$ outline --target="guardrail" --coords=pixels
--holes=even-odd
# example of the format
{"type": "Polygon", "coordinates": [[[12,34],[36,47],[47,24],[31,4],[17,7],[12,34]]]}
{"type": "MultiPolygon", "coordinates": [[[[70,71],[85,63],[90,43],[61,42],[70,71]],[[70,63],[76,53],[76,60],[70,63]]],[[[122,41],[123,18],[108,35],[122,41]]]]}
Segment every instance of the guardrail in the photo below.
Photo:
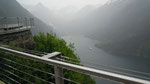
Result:
{"type": "Polygon", "coordinates": [[[150,84],[150,81],[137,78],[124,75],[110,72],[102,70],[99,70],[87,67],[71,64],[59,61],[53,59],[49,59],[52,57],[58,55],[59,55],[61,54],[57,52],[41,57],[34,55],[22,52],[7,48],[3,47],[0,47],[0,50],[14,54],[25,57],[29,59],[35,60],[37,61],[51,65],[55,66],[54,67],[54,69],[55,75],[54,73],[55,79],[55,83],[58,84],[63,84],[64,82],[64,80],[59,77],[62,77],[63,79],[63,69],[73,70],[71,71],[73,71],[82,73],[95,76],[104,78],[109,79],[111,80],[120,82],[128,84],[150,84]]]}
{"type": "Polygon", "coordinates": [[[29,18],[23,17],[25,18],[19,17],[0,17],[0,29],[7,29],[11,28],[9,29],[13,28],[24,27],[30,26],[33,27],[34,25],[34,19],[33,18],[29,18]]]}
{"type": "Polygon", "coordinates": [[[27,30],[29,30],[34,27],[34,19],[32,18],[28,18],[24,17],[26,18],[16,17],[0,17],[0,35],[2,35],[6,34],[19,32],[27,30]]]}

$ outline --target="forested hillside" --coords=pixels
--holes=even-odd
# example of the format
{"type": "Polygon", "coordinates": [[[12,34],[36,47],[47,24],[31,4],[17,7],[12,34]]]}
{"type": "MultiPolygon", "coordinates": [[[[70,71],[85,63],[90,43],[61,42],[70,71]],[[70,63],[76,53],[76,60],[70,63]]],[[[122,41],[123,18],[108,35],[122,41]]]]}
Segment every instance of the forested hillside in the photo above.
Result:
{"type": "MultiPolygon", "coordinates": [[[[30,76],[15,70],[8,68],[8,72],[9,71],[15,74],[24,79],[34,83],[37,84],[50,84],[42,80],[36,78],[38,77],[44,79],[49,82],[53,82],[54,84],[54,80],[55,80],[53,76],[49,74],[41,72],[41,71],[34,70],[30,68],[19,66],[21,65],[16,65],[16,63],[21,64],[39,69],[43,71],[45,71],[54,74],[54,67],[47,64],[35,61],[34,61],[30,59],[23,58],[19,56],[6,53],[5,53],[1,51],[0,52],[1,57],[9,59],[15,62],[15,64],[10,62],[11,61],[4,60],[0,58],[1,62],[12,66],[13,67],[17,68],[19,70],[27,73],[30,74],[34,75],[35,77],[30,76]]],[[[80,59],[74,51],[74,45],[70,43],[71,44],[67,44],[63,39],[57,38],[55,34],[47,33],[48,34],[41,33],[38,35],[33,37],[33,41],[31,45],[29,45],[29,46],[31,50],[35,50],[36,52],[42,52],[51,53],[57,51],[61,52],[63,56],[65,56],[76,60],[81,60],[80,59]]],[[[82,84],[95,84],[95,82],[93,78],[92,78],[88,75],[83,74],[69,70],[64,69],[64,73],[63,73],[65,78],[78,82],[82,84]]],[[[15,49],[16,49],[20,51],[25,50],[22,48],[20,48],[22,45],[21,46],[16,43],[13,43],[13,46],[9,47],[15,49]]],[[[28,84],[27,82],[22,80],[15,77],[14,79],[21,83],[22,84],[28,84]]],[[[69,81],[65,81],[64,80],[65,84],[74,84],[74,83],[69,81]]],[[[6,78],[6,80],[4,77],[4,80],[12,84],[13,82],[10,80],[6,78]]],[[[2,73],[8,75],[9,75],[8,73],[2,70],[0,70],[0,73],[2,73]]],[[[66,61],[69,63],[73,63],[73,61],[71,60],[66,61]]],[[[76,62],[80,64],[80,62],[76,62]]],[[[6,68],[3,66],[2,66],[2,67],[6,68]]],[[[39,53],[35,53],[37,54],[39,53]]],[[[12,43],[11,44],[12,46],[12,43]]],[[[0,75],[1,77],[1,74],[0,75]]]]}

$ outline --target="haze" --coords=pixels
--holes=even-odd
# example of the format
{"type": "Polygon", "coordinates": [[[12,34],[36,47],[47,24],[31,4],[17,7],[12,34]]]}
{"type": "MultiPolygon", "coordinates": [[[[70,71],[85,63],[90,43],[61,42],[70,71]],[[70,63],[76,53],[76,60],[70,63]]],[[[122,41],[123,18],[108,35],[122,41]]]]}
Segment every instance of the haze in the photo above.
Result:
{"type": "MultiPolygon", "coordinates": [[[[145,80],[150,78],[150,60],[150,0],[0,0],[0,45],[11,45],[6,48],[21,49],[20,51],[29,50],[30,54],[34,54],[37,55],[41,52],[49,53],[54,52],[61,52],[63,56],[60,58],[53,60],[61,61],[69,63],[77,64],[82,63],[80,64],[84,66],[112,72],[118,72],[130,75],[145,80]],[[45,35],[39,34],[41,32],[45,33],[45,35]],[[30,29],[32,31],[29,31],[29,27],[34,27],[30,29]],[[67,59],[63,57],[67,55],[67,59]],[[29,20],[29,17],[34,18],[29,20]],[[52,36],[55,34],[57,36],[52,36]],[[71,43],[71,45],[66,45],[71,43]],[[32,23],[34,20],[34,24],[32,23]],[[65,41],[61,40],[64,39],[65,41]]],[[[19,68],[22,66],[17,67],[16,65],[9,65],[12,59],[12,63],[19,63],[24,64],[27,66],[30,64],[36,64],[26,60],[21,63],[22,58],[17,59],[9,56],[5,54],[8,54],[1,51],[0,55],[2,54],[2,58],[0,57],[0,63],[6,63],[8,66],[17,68],[14,70],[9,69],[9,67],[5,66],[0,67],[0,74],[0,78],[9,82],[17,82],[22,83],[30,81],[36,84],[38,84],[34,82],[43,83],[45,79],[47,82],[54,82],[52,77],[47,76],[47,73],[46,73],[41,72],[37,74],[32,74],[31,70],[35,73],[40,71],[33,70],[26,67],[19,68]],[[36,80],[36,78],[27,78],[28,76],[14,71],[17,69],[37,77],[42,78],[42,80],[36,80]],[[27,81],[17,78],[11,74],[11,72],[26,79],[27,81]],[[2,76],[3,74],[11,78],[10,80],[2,76]],[[6,62],[4,62],[5,58],[6,62]],[[12,79],[16,81],[12,81],[12,79]],[[8,58],[8,64],[7,60],[8,58]],[[27,64],[24,63],[27,62],[27,64]],[[7,69],[7,71],[4,70],[7,69]]],[[[90,78],[80,74],[74,75],[72,71],[69,77],[70,71],[64,74],[65,79],[69,78],[69,83],[74,82],[85,84],[92,84],[88,78],[90,78]]],[[[112,83],[112,81],[99,79],[99,78],[92,77],[96,82],[96,84],[118,84],[118,82],[112,83]]],[[[41,66],[41,70],[47,71],[47,69],[52,70],[48,72],[49,73],[53,73],[53,69],[42,64],[37,63],[37,67],[33,67],[37,69],[41,66]]]]}
{"type": "Polygon", "coordinates": [[[51,9],[60,9],[64,7],[67,7],[72,6],[77,8],[81,8],[87,5],[93,5],[104,4],[109,0],[16,0],[22,4],[31,5],[35,5],[40,2],[44,4],[46,6],[51,9]]]}

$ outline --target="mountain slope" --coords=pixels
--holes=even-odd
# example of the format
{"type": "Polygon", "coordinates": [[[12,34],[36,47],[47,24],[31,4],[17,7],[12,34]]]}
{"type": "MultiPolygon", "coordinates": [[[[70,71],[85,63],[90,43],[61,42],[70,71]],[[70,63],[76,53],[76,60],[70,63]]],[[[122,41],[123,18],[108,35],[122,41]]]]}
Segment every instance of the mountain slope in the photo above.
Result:
{"type": "Polygon", "coordinates": [[[51,32],[52,31],[52,27],[42,22],[42,21],[35,17],[29,12],[25,9],[15,0],[1,0],[0,3],[0,16],[3,17],[33,17],[35,21],[35,28],[31,30],[33,30],[33,34],[37,34],[39,32],[51,32]]]}
{"type": "Polygon", "coordinates": [[[40,19],[44,22],[50,23],[51,19],[53,16],[51,10],[46,7],[41,3],[38,3],[38,4],[30,8],[29,11],[34,15],[40,19]],[[40,11],[39,12],[39,10],[40,10],[40,11]]]}
{"type": "Polygon", "coordinates": [[[124,55],[124,54],[131,55],[139,55],[146,56],[150,55],[150,53],[148,52],[150,49],[150,42],[149,37],[150,33],[150,23],[149,25],[150,19],[150,0],[113,0],[113,1],[98,8],[90,10],[86,15],[81,13],[79,17],[69,22],[65,22],[68,24],[64,25],[63,25],[60,27],[69,28],[71,33],[80,34],[84,34],[87,36],[98,40],[102,42],[96,46],[98,46],[110,52],[115,54],[119,54],[124,55]]]}
{"type": "MultiPolygon", "coordinates": [[[[117,1],[111,4],[113,6],[106,6],[108,7],[105,11],[109,12],[109,10],[113,11],[113,13],[112,15],[108,14],[108,17],[109,15],[111,19],[105,23],[106,25],[104,26],[105,30],[106,31],[102,31],[104,33],[97,32],[100,31],[102,30],[99,28],[99,29],[97,28],[95,32],[97,37],[96,38],[104,42],[97,45],[98,46],[110,52],[115,54],[128,55],[148,56],[150,55],[150,53],[148,52],[150,49],[150,42],[149,37],[150,33],[150,23],[149,25],[150,19],[150,1],[148,0],[123,0],[121,1],[117,1]],[[116,4],[119,3],[121,4],[116,4]]],[[[102,17],[101,15],[100,17],[102,17]]],[[[104,17],[106,17],[105,15],[104,17]]]]}

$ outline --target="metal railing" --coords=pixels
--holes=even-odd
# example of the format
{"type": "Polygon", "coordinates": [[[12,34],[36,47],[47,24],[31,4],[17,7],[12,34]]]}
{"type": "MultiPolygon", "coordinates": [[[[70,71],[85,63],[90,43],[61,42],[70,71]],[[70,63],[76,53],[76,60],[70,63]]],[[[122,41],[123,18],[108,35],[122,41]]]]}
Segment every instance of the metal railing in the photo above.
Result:
{"type": "Polygon", "coordinates": [[[0,28],[9,28],[14,27],[27,26],[34,26],[34,20],[35,19],[31,18],[23,17],[25,18],[21,17],[0,17],[0,28]]]}
{"type": "MultiPolygon", "coordinates": [[[[80,84],[80,83],[67,79],[63,77],[63,69],[71,70],[73,71],[82,73],[95,76],[104,78],[123,83],[130,84],[150,84],[150,81],[138,78],[133,77],[120,74],[110,72],[102,70],[95,69],[87,67],[71,64],[56,60],[50,58],[54,58],[53,57],[61,54],[57,52],[50,54],[46,55],[42,57],[41,57],[34,55],[22,52],[7,48],[3,47],[0,47],[0,50],[5,51],[5,52],[15,54],[19,56],[24,57],[31,60],[31,59],[36,61],[48,64],[54,66],[54,74],[48,73],[44,71],[42,71],[40,72],[46,73],[55,77],[55,83],[58,84],[63,84],[64,82],[64,80],[70,81],[75,83],[80,84]]],[[[6,65],[8,64],[2,64],[2,63],[0,64],[8,67],[8,68],[17,70],[18,71],[21,73],[23,73],[31,76],[34,77],[32,74],[29,74],[25,72],[22,72],[14,67],[10,66],[6,65]]],[[[10,61],[10,62],[15,64],[20,65],[22,64],[18,64],[15,62],[5,58],[2,58],[0,59],[5,60],[10,61]]],[[[4,74],[3,75],[3,76],[13,81],[13,80],[18,84],[19,84],[19,83],[10,77],[9,77],[4,74]]],[[[41,78],[36,77],[38,78],[36,79],[42,80],[50,84],[54,84],[52,82],[46,81],[41,78]]],[[[14,74],[6,70],[3,70],[3,68],[0,68],[2,70],[5,72],[8,72],[10,74],[14,74]]],[[[34,68],[24,65],[21,66],[23,66],[28,67],[32,69],[34,69],[34,68]]],[[[26,82],[32,82],[27,80],[26,80],[22,79],[26,82]]],[[[39,68],[38,71],[40,71],[39,68]]],[[[17,77],[17,76],[18,75],[14,76],[17,77]]]]}
{"type": "Polygon", "coordinates": [[[34,26],[34,19],[32,18],[28,18],[24,17],[26,18],[18,17],[0,17],[0,34],[10,33],[15,32],[22,31],[33,28],[34,26]]]}

